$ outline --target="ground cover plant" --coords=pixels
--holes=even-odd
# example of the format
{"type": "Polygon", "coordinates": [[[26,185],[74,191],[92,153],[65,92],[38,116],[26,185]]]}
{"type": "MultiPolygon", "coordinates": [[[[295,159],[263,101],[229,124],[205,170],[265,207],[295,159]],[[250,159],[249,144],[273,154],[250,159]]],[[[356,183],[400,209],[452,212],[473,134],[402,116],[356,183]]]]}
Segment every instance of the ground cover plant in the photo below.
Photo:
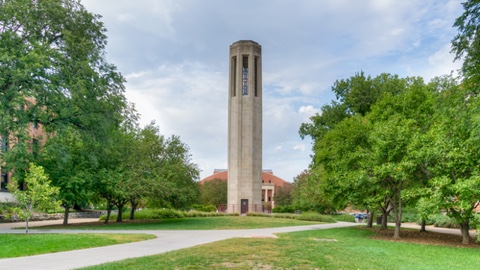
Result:
{"type": "Polygon", "coordinates": [[[230,216],[221,216],[217,217],[191,218],[176,218],[157,220],[126,220],[120,223],[112,223],[106,224],[102,222],[91,222],[83,224],[81,223],[77,224],[36,227],[39,229],[74,229],[103,230],[107,229],[116,230],[217,230],[240,229],[246,229],[267,228],[308,225],[317,224],[320,222],[291,219],[275,218],[264,218],[245,216],[240,217],[230,216]]]}
{"type": "MultiPolygon", "coordinates": [[[[279,238],[275,239],[241,238],[231,239],[166,253],[158,255],[126,260],[83,269],[92,270],[127,269],[477,269],[480,263],[479,250],[479,243],[473,248],[462,248],[432,244],[419,244],[412,241],[408,242],[393,241],[391,235],[387,236],[378,235],[376,231],[363,228],[343,228],[337,229],[295,232],[296,233],[279,234],[279,238]]],[[[461,237],[457,236],[456,242],[461,244],[461,237]]],[[[392,235],[394,230],[389,230],[392,235]]],[[[436,234],[432,232],[427,234],[436,234]]]]}
{"type": "Polygon", "coordinates": [[[0,258],[8,258],[35,255],[74,250],[119,244],[141,241],[155,238],[155,235],[141,234],[121,234],[117,235],[109,234],[0,234],[0,243],[2,243],[2,247],[0,250],[0,258]]]}

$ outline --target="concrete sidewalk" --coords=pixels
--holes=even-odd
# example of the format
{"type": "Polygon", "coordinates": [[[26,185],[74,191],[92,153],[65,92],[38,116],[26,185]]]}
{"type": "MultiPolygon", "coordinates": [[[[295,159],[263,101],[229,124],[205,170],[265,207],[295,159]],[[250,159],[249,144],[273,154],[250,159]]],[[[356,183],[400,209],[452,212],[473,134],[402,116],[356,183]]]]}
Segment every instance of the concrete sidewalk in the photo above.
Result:
{"type": "MultiPolygon", "coordinates": [[[[80,250],[24,257],[5,259],[0,259],[0,269],[30,270],[35,269],[61,270],[68,269],[73,269],[132,258],[158,254],[170,251],[237,237],[277,237],[273,234],[299,231],[324,229],[356,226],[360,225],[355,223],[339,222],[339,223],[289,227],[278,228],[243,230],[220,230],[164,231],[148,231],[144,230],[138,231],[105,231],[65,230],[45,230],[40,231],[32,229],[31,233],[128,233],[133,234],[140,233],[156,235],[157,238],[146,241],[80,250]]],[[[11,233],[10,228],[2,228],[0,233],[11,233]]],[[[14,230],[14,233],[22,233],[18,230],[14,230]]],[[[35,225],[43,223],[36,223],[35,225]]]]}

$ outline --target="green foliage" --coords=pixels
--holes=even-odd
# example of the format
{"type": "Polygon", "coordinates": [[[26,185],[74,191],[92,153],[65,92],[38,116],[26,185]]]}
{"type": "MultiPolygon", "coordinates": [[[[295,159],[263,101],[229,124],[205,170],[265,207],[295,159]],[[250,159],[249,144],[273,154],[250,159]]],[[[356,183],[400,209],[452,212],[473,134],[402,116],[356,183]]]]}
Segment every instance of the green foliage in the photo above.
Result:
{"type": "Polygon", "coordinates": [[[326,223],[333,223],[337,221],[331,216],[329,215],[322,215],[316,212],[305,212],[299,215],[297,214],[282,213],[278,214],[270,214],[262,213],[250,212],[246,214],[248,215],[246,216],[262,217],[275,218],[280,218],[293,219],[307,221],[312,221],[326,223]]]}
{"type": "Polygon", "coordinates": [[[201,205],[195,204],[191,206],[191,208],[201,212],[214,212],[218,209],[213,205],[201,205]]]}
{"type": "Polygon", "coordinates": [[[295,208],[293,205],[286,205],[282,206],[275,206],[272,211],[274,213],[294,213],[296,209],[295,208]]]}
{"type": "Polygon", "coordinates": [[[200,204],[208,205],[208,204],[212,205],[227,204],[227,196],[228,192],[227,185],[227,181],[222,179],[214,179],[203,182],[199,187],[199,198],[198,200],[200,204]]]}
{"type": "MultiPolygon", "coordinates": [[[[49,134],[60,134],[60,129],[73,128],[93,142],[106,142],[109,130],[122,120],[122,112],[125,107],[123,79],[114,66],[105,61],[106,30],[99,20],[100,16],[91,14],[76,0],[59,1],[55,0],[34,1],[26,0],[9,0],[0,2],[0,21],[2,25],[0,29],[0,89],[0,135],[14,134],[17,138],[11,145],[11,149],[1,156],[8,170],[13,170],[19,182],[23,181],[29,162],[41,163],[29,130],[32,123],[39,124],[39,128],[49,134]]],[[[96,151],[91,151],[91,157],[98,157],[96,151]]],[[[43,138],[36,139],[48,139],[45,133],[43,138]]]]}
{"type": "Polygon", "coordinates": [[[0,214],[8,214],[13,213],[15,208],[16,208],[17,204],[14,202],[1,202],[0,205],[0,214]]]}
{"type": "Polygon", "coordinates": [[[30,169],[27,173],[25,180],[26,190],[24,191],[19,190],[18,185],[18,181],[14,178],[11,183],[7,186],[10,191],[16,200],[18,207],[13,210],[18,216],[26,221],[26,231],[28,234],[28,222],[32,215],[34,209],[40,209],[44,210],[59,207],[60,201],[56,201],[55,197],[56,197],[59,191],[59,187],[54,187],[50,185],[51,182],[48,177],[44,172],[43,168],[31,163],[30,165],[30,169]]]}
{"type": "Polygon", "coordinates": [[[295,210],[310,211],[315,211],[323,213],[335,212],[335,206],[330,199],[328,194],[323,187],[325,184],[325,178],[321,171],[316,173],[315,174],[311,172],[306,170],[297,176],[294,180],[293,187],[291,192],[294,206],[295,210]]]}
{"type": "Polygon", "coordinates": [[[293,202],[292,196],[293,184],[289,183],[285,183],[284,185],[280,186],[277,187],[274,197],[275,205],[275,207],[284,206],[288,206],[292,204],[293,202]]]}
{"type": "Polygon", "coordinates": [[[337,215],[332,215],[331,217],[337,221],[348,222],[354,222],[356,221],[354,216],[349,214],[339,214],[337,215]]]}
{"type": "MultiPolygon", "coordinates": [[[[172,209],[144,209],[136,212],[136,219],[154,220],[165,219],[177,218],[181,218],[185,217],[185,216],[184,212],[172,209]]],[[[100,220],[105,220],[107,216],[103,215],[100,218],[100,220]]],[[[128,213],[123,213],[124,217],[124,218],[128,218],[128,213]]],[[[116,214],[112,214],[110,218],[116,218],[117,216],[116,214]]]]}
{"type": "Polygon", "coordinates": [[[302,212],[302,214],[296,217],[297,220],[314,221],[328,223],[333,223],[337,221],[330,216],[328,215],[323,215],[319,214],[316,212],[302,212]]]}
{"type": "Polygon", "coordinates": [[[460,228],[460,227],[453,219],[448,216],[444,215],[436,215],[435,217],[435,221],[433,225],[436,227],[447,228],[460,228]]]}
{"type": "Polygon", "coordinates": [[[453,26],[457,28],[458,32],[452,41],[452,50],[455,54],[455,60],[459,60],[463,61],[462,66],[462,75],[464,76],[466,85],[473,85],[472,90],[478,94],[478,84],[480,81],[480,42],[479,37],[480,15],[480,3],[475,0],[469,0],[462,3],[464,8],[464,12],[461,16],[457,18],[453,26]]]}
{"type": "Polygon", "coordinates": [[[184,213],[185,217],[212,217],[231,216],[238,216],[241,214],[237,213],[233,213],[213,212],[195,211],[187,211],[185,212],[184,213]]]}

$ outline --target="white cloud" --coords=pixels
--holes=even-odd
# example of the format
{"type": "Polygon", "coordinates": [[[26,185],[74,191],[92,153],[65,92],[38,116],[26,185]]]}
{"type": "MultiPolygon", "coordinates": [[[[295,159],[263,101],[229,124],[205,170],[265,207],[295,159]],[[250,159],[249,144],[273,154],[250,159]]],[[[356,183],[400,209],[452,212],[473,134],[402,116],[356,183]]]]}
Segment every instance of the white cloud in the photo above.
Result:
{"type": "Polygon", "coordinates": [[[302,152],[306,150],[306,148],[305,144],[298,144],[293,147],[294,150],[298,150],[302,152]]]}
{"type": "Polygon", "coordinates": [[[321,113],[318,108],[335,98],[329,87],[338,79],[347,78],[362,70],[373,76],[383,72],[409,76],[423,76],[427,79],[447,73],[460,65],[451,63],[448,45],[456,31],[450,27],[462,11],[461,0],[440,1],[432,0],[417,1],[371,0],[360,1],[342,0],[269,1],[177,0],[158,1],[154,0],[82,0],[83,5],[92,12],[101,14],[108,30],[107,58],[127,77],[127,98],[134,103],[142,115],[143,125],[155,119],[163,134],[176,134],[190,146],[193,158],[203,169],[202,177],[210,174],[214,168],[226,168],[227,152],[227,113],[228,57],[229,45],[240,39],[253,39],[262,45],[263,84],[264,148],[264,167],[272,168],[277,176],[290,180],[307,167],[311,159],[307,150],[309,141],[302,141],[298,134],[299,126],[315,113],[321,113]],[[279,145],[282,152],[274,152],[279,145]]]}

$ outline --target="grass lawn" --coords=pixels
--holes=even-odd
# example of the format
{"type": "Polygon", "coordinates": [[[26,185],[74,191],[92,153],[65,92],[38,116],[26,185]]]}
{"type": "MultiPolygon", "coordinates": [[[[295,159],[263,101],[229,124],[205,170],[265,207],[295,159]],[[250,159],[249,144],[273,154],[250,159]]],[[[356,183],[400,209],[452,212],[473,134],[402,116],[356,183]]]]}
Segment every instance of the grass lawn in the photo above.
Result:
{"type": "Polygon", "coordinates": [[[291,219],[276,218],[256,217],[243,216],[237,217],[230,217],[206,217],[169,219],[149,221],[135,220],[131,222],[127,220],[121,223],[117,223],[114,221],[107,224],[100,222],[84,224],[73,224],[65,226],[61,225],[38,227],[34,229],[73,229],[80,230],[84,229],[93,230],[219,230],[242,229],[268,228],[319,224],[319,222],[297,220],[291,219]]]}
{"type": "Polygon", "coordinates": [[[141,234],[122,234],[118,235],[106,234],[0,234],[0,241],[1,245],[0,252],[0,258],[8,258],[43,254],[80,249],[127,243],[146,240],[154,238],[156,237],[153,235],[141,234]]]}
{"type": "Polygon", "coordinates": [[[84,268],[89,270],[150,269],[437,269],[478,269],[480,263],[479,248],[460,248],[387,241],[369,238],[374,232],[358,228],[342,228],[325,230],[307,231],[284,234],[280,234],[278,239],[237,238],[147,257],[126,260],[94,267],[84,268]]]}

